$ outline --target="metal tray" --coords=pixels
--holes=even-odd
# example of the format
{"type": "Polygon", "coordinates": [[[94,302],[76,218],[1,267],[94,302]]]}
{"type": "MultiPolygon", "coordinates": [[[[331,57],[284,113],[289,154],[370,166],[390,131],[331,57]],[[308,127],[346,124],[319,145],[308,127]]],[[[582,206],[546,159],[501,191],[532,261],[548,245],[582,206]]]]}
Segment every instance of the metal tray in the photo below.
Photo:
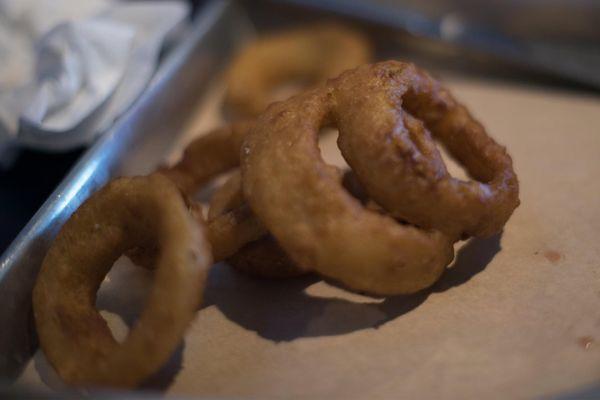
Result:
{"type": "MultiPolygon", "coordinates": [[[[331,15],[314,11],[300,10],[288,5],[272,5],[273,9],[217,0],[209,3],[202,10],[187,38],[170,55],[160,68],[147,91],[113,128],[89,149],[0,259],[0,358],[0,377],[9,383],[14,382],[36,349],[37,345],[31,312],[31,291],[38,270],[50,242],[66,219],[89,195],[114,176],[144,174],[153,170],[176,145],[180,138],[181,128],[188,122],[213,80],[225,67],[233,51],[253,30],[250,20],[261,30],[296,22],[303,22],[331,15]]],[[[444,48],[430,41],[408,36],[404,33],[381,27],[365,21],[352,20],[362,25],[374,38],[380,59],[389,54],[401,54],[443,74],[450,74],[467,71],[471,76],[483,74],[505,78],[532,78],[521,71],[480,56],[468,60],[453,49],[444,48]],[[444,71],[436,67],[439,59],[444,59],[444,71]]]]}
{"type": "Polygon", "coordinates": [[[60,227],[70,215],[89,195],[115,176],[143,174],[152,170],[162,158],[176,139],[180,128],[187,120],[211,78],[225,63],[244,27],[235,21],[244,21],[239,11],[228,2],[215,1],[207,6],[194,24],[194,28],[162,65],[147,90],[130,110],[99,140],[88,150],[2,256],[0,263],[0,326],[0,377],[10,380],[15,379],[37,346],[32,320],[30,298],[34,281],[48,246],[60,227]]]}

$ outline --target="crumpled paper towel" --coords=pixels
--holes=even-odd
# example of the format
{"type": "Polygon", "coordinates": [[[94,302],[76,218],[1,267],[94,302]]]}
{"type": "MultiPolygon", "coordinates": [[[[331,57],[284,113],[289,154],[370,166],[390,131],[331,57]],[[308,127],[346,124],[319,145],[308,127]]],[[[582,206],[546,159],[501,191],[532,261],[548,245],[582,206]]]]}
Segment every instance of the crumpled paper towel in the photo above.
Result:
{"type": "Polygon", "coordinates": [[[107,129],[114,121],[141,93],[153,75],[163,43],[168,34],[182,25],[189,12],[187,3],[180,1],[146,1],[126,2],[102,0],[0,0],[0,159],[4,149],[24,146],[46,150],[65,150],[90,143],[96,136],[107,129]]]}

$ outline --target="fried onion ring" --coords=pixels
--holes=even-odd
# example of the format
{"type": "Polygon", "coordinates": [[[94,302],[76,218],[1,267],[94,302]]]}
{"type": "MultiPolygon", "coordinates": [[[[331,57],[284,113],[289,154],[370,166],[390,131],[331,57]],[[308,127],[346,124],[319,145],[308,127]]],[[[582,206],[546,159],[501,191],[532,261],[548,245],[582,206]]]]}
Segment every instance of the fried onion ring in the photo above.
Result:
{"type": "Polygon", "coordinates": [[[274,88],[283,84],[300,80],[313,84],[338,75],[343,71],[370,61],[372,50],[366,38],[357,31],[338,24],[328,23],[288,31],[261,38],[245,48],[232,63],[227,79],[226,103],[238,116],[255,116],[262,112],[273,99],[271,94],[274,88]]]}
{"type": "Polygon", "coordinates": [[[273,279],[285,279],[297,277],[311,273],[312,271],[298,267],[295,263],[293,263],[284,251],[270,234],[269,234],[257,240],[246,244],[242,247],[234,254],[227,259],[227,263],[239,271],[248,275],[260,278],[273,279]]]}
{"type": "MultiPolygon", "coordinates": [[[[219,255],[230,253],[245,242],[247,243],[238,249],[234,254],[227,257],[226,261],[236,269],[249,275],[264,278],[276,279],[297,277],[312,272],[293,263],[276,241],[257,220],[255,215],[251,213],[243,196],[241,177],[240,171],[236,171],[229,178],[214,194],[211,199],[208,215],[209,235],[212,239],[213,247],[219,255]],[[217,221],[224,216],[224,222],[217,221]],[[259,236],[257,240],[250,240],[259,236]]],[[[343,187],[354,197],[361,201],[368,208],[381,210],[368,199],[364,190],[351,171],[345,171],[341,178],[343,187]]],[[[339,177],[341,173],[336,167],[329,167],[339,177]]]]}
{"type": "Polygon", "coordinates": [[[48,360],[65,382],[77,386],[134,387],[162,366],[179,344],[201,301],[208,270],[212,263],[210,248],[201,227],[190,215],[176,185],[158,174],[146,177],[120,178],[112,181],[82,204],[61,229],[44,259],[33,293],[33,310],[40,344],[48,360]],[[158,247],[153,289],[149,293],[144,310],[123,343],[117,343],[105,321],[95,307],[96,293],[112,265],[127,249],[138,247],[158,247]]]}
{"type": "MultiPolygon", "coordinates": [[[[225,261],[237,270],[250,275],[263,278],[290,278],[300,276],[310,272],[296,266],[289,258],[268,232],[264,228],[260,238],[245,243],[225,261]]],[[[241,175],[238,169],[229,178],[212,196],[208,214],[209,232],[215,232],[217,226],[223,226],[213,222],[228,213],[239,214],[241,210],[249,210],[243,197],[241,175]]],[[[243,222],[238,226],[228,225],[232,232],[231,237],[238,238],[242,237],[241,241],[237,239],[229,239],[239,246],[251,236],[244,233],[243,222]]],[[[215,236],[212,241],[218,247],[224,247],[226,240],[221,236],[218,240],[215,236]]],[[[251,213],[245,217],[257,221],[256,217],[251,213]]]]}
{"type": "MultiPolygon", "coordinates": [[[[243,199],[239,172],[235,172],[230,180],[214,193],[209,210],[207,226],[207,234],[212,247],[214,261],[226,260],[240,270],[258,276],[272,278],[279,278],[297,276],[306,272],[293,265],[274,241],[268,238],[268,233],[248,207],[243,199]]],[[[173,166],[160,168],[159,172],[174,181],[182,191],[191,208],[198,206],[188,198],[203,186],[220,174],[239,166],[239,151],[242,139],[251,125],[251,121],[243,121],[216,129],[192,141],[186,148],[180,161],[173,166]]],[[[156,248],[136,247],[125,253],[135,264],[152,269],[156,254],[156,248]]],[[[203,219],[201,210],[195,208],[194,213],[197,219],[203,219]]]]}
{"type": "MultiPolygon", "coordinates": [[[[159,168],[158,172],[166,176],[177,184],[197,219],[203,220],[202,213],[197,204],[189,199],[205,185],[219,175],[239,166],[239,152],[242,140],[252,123],[251,121],[242,121],[215,129],[193,140],[185,149],[179,162],[172,166],[159,168]]],[[[216,198],[209,214],[207,229],[207,234],[212,247],[214,261],[221,261],[235,255],[237,251],[252,242],[258,241],[268,233],[242,199],[240,183],[233,181],[215,194],[216,198]],[[233,205],[231,195],[239,195],[238,204],[233,205]],[[221,204],[228,209],[218,210],[215,204],[221,204]],[[221,196],[222,201],[218,201],[221,196]]],[[[125,253],[135,264],[148,268],[153,268],[156,249],[136,247],[125,253]]],[[[267,252],[259,249],[260,245],[254,244],[252,252],[255,254],[267,252]]],[[[250,255],[239,257],[247,265],[251,263],[250,255]]]]}
{"type": "Polygon", "coordinates": [[[216,261],[222,261],[232,256],[243,247],[247,244],[260,239],[268,233],[261,222],[260,222],[246,203],[243,206],[236,208],[221,215],[212,220],[208,225],[208,234],[213,250],[213,255],[216,261]]]}
{"type": "Polygon", "coordinates": [[[369,196],[394,216],[418,226],[440,230],[453,237],[489,236],[500,231],[518,204],[518,182],[512,166],[512,161],[506,150],[487,135],[485,130],[449,92],[428,74],[411,64],[395,62],[385,62],[351,71],[330,82],[337,109],[343,110],[336,120],[339,128],[343,132],[338,141],[342,153],[364,186],[369,196]],[[440,141],[463,166],[474,180],[465,182],[450,176],[431,136],[440,141]]]}
{"type": "Polygon", "coordinates": [[[239,166],[239,151],[243,138],[253,122],[249,121],[240,121],[211,131],[195,139],[186,147],[180,160],[173,166],[160,168],[159,172],[165,175],[175,182],[186,195],[192,195],[208,182],[218,175],[239,166]]]}
{"type": "Polygon", "coordinates": [[[291,258],[300,266],[313,267],[323,275],[340,281],[353,289],[384,295],[411,293],[432,285],[453,258],[452,243],[462,236],[473,234],[485,235],[500,230],[518,203],[518,186],[510,158],[504,149],[487,136],[481,126],[436,82],[411,64],[390,61],[361,67],[345,73],[324,85],[280,103],[274,103],[259,118],[245,139],[241,154],[244,195],[253,210],[291,258]],[[400,225],[388,216],[366,209],[344,192],[321,158],[317,143],[317,136],[321,126],[335,124],[339,131],[338,143],[344,157],[369,195],[387,212],[424,228],[400,225]],[[464,164],[471,175],[486,182],[459,183],[450,177],[429,132],[421,122],[402,108],[404,106],[425,122],[450,152],[464,164]],[[428,225],[418,217],[429,212],[439,217],[428,225]],[[428,200],[421,213],[412,210],[421,204],[414,191],[428,200]],[[459,211],[469,212],[470,202],[475,202],[473,215],[455,215],[459,211]],[[391,198],[384,197],[390,192],[396,195],[391,198]],[[452,209],[453,201],[460,206],[452,209]]]}
{"type": "MultiPolygon", "coordinates": [[[[426,231],[413,227],[400,225],[391,218],[365,209],[362,204],[347,193],[321,158],[317,142],[319,129],[329,122],[337,122],[344,117],[342,111],[335,108],[331,90],[324,86],[270,106],[259,118],[256,124],[246,137],[241,155],[244,196],[254,211],[288,254],[298,265],[314,269],[321,274],[338,281],[353,289],[383,295],[412,293],[429,286],[438,279],[453,257],[452,241],[445,235],[437,231],[426,231]]],[[[340,137],[347,133],[339,128],[340,137]]]]}

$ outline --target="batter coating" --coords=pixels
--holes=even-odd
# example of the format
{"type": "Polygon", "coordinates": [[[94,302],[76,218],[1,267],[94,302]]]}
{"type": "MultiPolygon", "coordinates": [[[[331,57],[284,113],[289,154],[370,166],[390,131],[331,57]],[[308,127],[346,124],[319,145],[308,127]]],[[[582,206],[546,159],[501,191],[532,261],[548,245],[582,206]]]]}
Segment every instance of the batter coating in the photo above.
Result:
{"type": "Polygon", "coordinates": [[[91,196],[71,217],[62,228],[45,257],[33,293],[33,309],[40,344],[48,360],[65,382],[77,386],[133,388],[157,370],[167,361],[179,344],[201,301],[207,275],[212,259],[209,245],[201,227],[190,214],[178,190],[172,182],[158,174],[146,177],[122,178],[113,181],[91,196]],[[95,306],[96,293],[102,281],[116,260],[127,250],[136,247],[157,247],[154,282],[141,315],[123,343],[118,343],[95,306]]]}
{"type": "Polygon", "coordinates": [[[472,236],[490,236],[500,231],[519,203],[517,178],[512,166],[512,161],[505,148],[496,143],[470,114],[467,109],[453,98],[449,91],[423,71],[410,64],[391,61],[362,67],[345,73],[330,83],[337,110],[344,110],[337,114],[336,122],[342,134],[338,141],[341,151],[369,195],[392,215],[420,227],[439,230],[456,239],[472,236]],[[454,158],[463,165],[473,180],[463,182],[449,174],[435,145],[434,138],[440,141],[454,158]]]}
{"type": "MultiPolygon", "coordinates": [[[[429,286],[436,281],[453,258],[452,240],[439,231],[428,231],[398,224],[394,219],[366,209],[342,187],[338,177],[322,160],[318,146],[318,134],[321,127],[344,116],[335,107],[332,92],[326,85],[279,103],[272,104],[259,118],[256,124],[247,136],[241,153],[244,196],[253,210],[293,261],[302,267],[315,269],[318,273],[341,282],[353,289],[383,295],[412,293],[429,286]]],[[[340,128],[340,136],[346,133],[340,128]]]]}

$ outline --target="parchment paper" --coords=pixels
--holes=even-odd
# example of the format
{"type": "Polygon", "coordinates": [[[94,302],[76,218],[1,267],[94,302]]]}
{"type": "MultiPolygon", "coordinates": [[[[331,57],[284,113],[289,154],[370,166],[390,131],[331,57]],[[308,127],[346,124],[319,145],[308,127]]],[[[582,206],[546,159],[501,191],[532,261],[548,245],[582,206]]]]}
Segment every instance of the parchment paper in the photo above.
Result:
{"type": "MultiPolygon", "coordinates": [[[[494,399],[515,398],[535,398],[577,390],[600,381],[600,181],[600,97],[499,83],[450,79],[449,86],[499,142],[509,147],[521,185],[521,204],[508,223],[503,234],[489,239],[476,239],[460,245],[455,262],[433,289],[414,296],[378,299],[351,294],[312,277],[283,281],[262,281],[243,276],[221,263],[213,268],[202,307],[183,344],[166,367],[143,387],[175,395],[269,398],[273,397],[494,399]]],[[[98,304],[114,331],[122,338],[135,317],[152,276],[123,259],[112,271],[100,291],[98,304]]],[[[220,88],[217,84],[192,123],[184,140],[219,123],[220,88]]],[[[59,382],[39,351],[18,383],[26,385],[60,387],[59,382]]],[[[326,160],[340,160],[333,135],[325,139],[321,149],[326,160]]],[[[170,158],[179,157],[176,149],[170,158]]]]}

